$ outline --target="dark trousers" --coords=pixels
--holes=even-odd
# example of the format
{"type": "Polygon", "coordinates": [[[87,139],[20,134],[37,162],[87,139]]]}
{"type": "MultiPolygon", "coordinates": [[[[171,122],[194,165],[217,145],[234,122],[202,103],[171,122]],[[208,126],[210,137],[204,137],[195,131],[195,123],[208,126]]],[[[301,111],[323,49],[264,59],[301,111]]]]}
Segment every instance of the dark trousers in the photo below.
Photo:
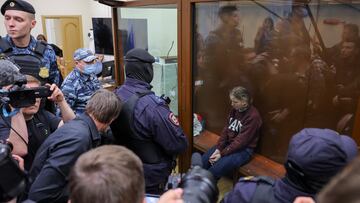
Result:
{"type": "Polygon", "coordinates": [[[209,161],[210,156],[211,156],[216,149],[215,145],[214,147],[210,148],[202,157],[203,167],[204,169],[208,169],[214,176],[216,179],[220,179],[223,176],[229,174],[242,165],[248,162],[250,159],[253,153],[253,149],[251,148],[246,148],[242,150],[233,153],[220,158],[216,163],[212,165],[209,161]]]}

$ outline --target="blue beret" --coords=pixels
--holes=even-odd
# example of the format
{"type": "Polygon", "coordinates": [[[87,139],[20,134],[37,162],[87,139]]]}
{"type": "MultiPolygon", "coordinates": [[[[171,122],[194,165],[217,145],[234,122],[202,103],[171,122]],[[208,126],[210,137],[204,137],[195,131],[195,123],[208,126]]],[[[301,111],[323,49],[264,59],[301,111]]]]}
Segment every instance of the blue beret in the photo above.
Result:
{"type": "Polygon", "coordinates": [[[35,14],[35,10],[33,6],[29,3],[25,1],[21,0],[8,0],[2,5],[1,10],[2,15],[4,15],[7,10],[16,10],[23,11],[28,13],[35,14]]]}
{"type": "Polygon", "coordinates": [[[335,131],[328,129],[305,128],[293,136],[290,142],[288,151],[287,160],[292,161],[302,169],[305,174],[312,177],[325,176],[332,176],[338,172],[358,154],[357,145],[351,137],[344,135],[340,135],[335,131]]]}

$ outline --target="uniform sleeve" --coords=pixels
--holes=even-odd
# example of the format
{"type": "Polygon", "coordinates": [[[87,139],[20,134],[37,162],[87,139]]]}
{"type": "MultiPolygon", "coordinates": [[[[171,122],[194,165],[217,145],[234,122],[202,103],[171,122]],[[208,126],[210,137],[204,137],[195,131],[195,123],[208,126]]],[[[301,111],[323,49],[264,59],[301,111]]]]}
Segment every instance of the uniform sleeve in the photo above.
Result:
{"type": "Polygon", "coordinates": [[[9,138],[10,133],[10,129],[6,123],[9,123],[7,124],[11,125],[11,120],[10,118],[4,118],[0,117],[0,140],[5,140],[9,138]],[[3,119],[7,119],[5,120],[3,119]]]}
{"type": "Polygon", "coordinates": [[[224,198],[221,202],[224,203],[247,203],[251,202],[252,198],[254,195],[256,189],[257,183],[255,182],[243,182],[239,181],[235,186],[233,189],[233,190],[226,194],[224,198]]]}
{"type": "Polygon", "coordinates": [[[50,62],[49,73],[49,78],[50,82],[54,83],[58,86],[62,85],[61,84],[61,79],[60,72],[58,68],[56,57],[54,50],[51,48],[52,49],[48,49],[48,53],[47,54],[49,57],[50,62]]]}
{"type": "Polygon", "coordinates": [[[64,82],[61,87],[61,91],[62,91],[66,101],[70,107],[70,108],[74,110],[75,105],[77,98],[77,91],[74,85],[73,86],[74,81],[65,79],[64,82]]]}
{"type": "Polygon", "coordinates": [[[249,118],[245,120],[243,125],[241,128],[240,132],[232,142],[226,147],[222,150],[220,151],[221,155],[221,156],[225,156],[245,147],[253,140],[255,136],[258,136],[257,132],[261,124],[261,120],[256,117],[249,117],[249,118]]]}
{"type": "Polygon", "coordinates": [[[166,152],[170,155],[176,155],[182,152],[186,149],[188,145],[186,136],[180,126],[178,121],[176,117],[167,107],[161,105],[156,107],[152,117],[153,122],[152,126],[154,134],[154,140],[164,148],[166,152]]]}
{"type": "Polygon", "coordinates": [[[88,140],[80,139],[80,136],[74,136],[63,140],[53,145],[54,147],[49,150],[49,155],[38,175],[33,182],[30,188],[28,198],[34,201],[39,202],[53,202],[68,201],[61,198],[67,197],[65,186],[67,183],[67,176],[69,175],[71,168],[75,163],[77,159],[82,153],[86,152],[89,146],[88,140]]]}

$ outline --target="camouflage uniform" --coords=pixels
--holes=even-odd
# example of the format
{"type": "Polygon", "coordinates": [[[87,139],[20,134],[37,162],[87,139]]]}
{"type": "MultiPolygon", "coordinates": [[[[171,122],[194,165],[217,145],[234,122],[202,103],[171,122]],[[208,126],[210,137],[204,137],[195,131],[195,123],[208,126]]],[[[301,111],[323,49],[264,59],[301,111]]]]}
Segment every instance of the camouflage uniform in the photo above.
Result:
{"type": "MultiPolygon", "coordinates": [[[[54,83],[58,85],[59,86],[61,81],[60,77],[60,73],[58,69],[55,53],[53,49],[48,45],[46,45],[45,49],[42,56],[40,57],[41,61],[40,69],[37,75],[33,75],[42,81],[44,81],[50,83],[54,83]]],[[[27,47],[23,48],[16,47],[16,45],[12,42],[11,38],[7,35],[3,40],[7,42],[8,42],[12,49],[10,53],[5,53],[5,55],[9,56],[11,59],[11,56],[18,55],[30,55],[38,57],[38,56],[39,55],[34,52],[37,41],[34,37],[31,36],[31,39],[29,44],[27,47]]],[[[0,46],[0,53],[2,53],[6,50],[3,50],[0,46]]],[[[17,64],[20,66],[21,68],[21,64],[17,64]]],[[[26,61],[23,62],[26,64],[26,61]]]]}
{"type": "Polygon", "coordinates": [[[101,88],[100,82],[94,74],[89,75],[81,73],[79,69],[75,67],[73,71],[64,79],[61,89],[69,106],[73,109],[76,114],[80,114],[80,113],[84,112],[87,102],[90,98],[94,92],[101,88]]]}

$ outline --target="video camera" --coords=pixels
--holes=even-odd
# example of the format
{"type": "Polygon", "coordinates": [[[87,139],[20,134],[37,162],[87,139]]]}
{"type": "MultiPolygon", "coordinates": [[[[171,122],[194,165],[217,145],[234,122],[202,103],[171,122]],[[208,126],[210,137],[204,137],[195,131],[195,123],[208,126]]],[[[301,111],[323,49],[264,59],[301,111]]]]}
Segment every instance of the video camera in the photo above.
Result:
{"type": "Polygon", "coordinates": [[[191,168],[185,175],[181,176],[177,176],[169,177],[168,185],[171,185],[171,189],[177,187],[183,188],[183,198],[184,202],[189,203],[213,203],[217,202],[219,191],[217,187],[217,182],[213,176],[209,171],[202,168],[202,161],[200,153],[193,153],[191,160],[191,168]],[[179,184],[176,183],[180,180],[179,184]]]}
{"type": "Polygon", "coordinates": [[[27,107],[33,105],[37,98],[42,98],[50,96],[52,93],[49,88],[50,87],[43,86],[35,88],[26,88],[25,85],[27,82],[25,76],[20,73],[20,68],[14,63],[4,56],[0,56],[0,99],[1,105],[5,105],[10,104],[12,107],[17,108],[27,107]],[[9,90],[3,90],[2,87],[10,86],[8,85],[13,85],[9,90]]]}
{"type": "Polygon", "coordinates": [[[0,94],[1,101],[6,104],[10,104],[12,107],[17,108],[21,108],[31,106],[35,104],[36,98],[45,98],[51,96],[52,92],[50,89],[50,87],[44,86],[37,87],[33,88],[27,88],[22,85],[22,86],[15,85],[11,90],[7,91],[1,91],[0,94]]]}

